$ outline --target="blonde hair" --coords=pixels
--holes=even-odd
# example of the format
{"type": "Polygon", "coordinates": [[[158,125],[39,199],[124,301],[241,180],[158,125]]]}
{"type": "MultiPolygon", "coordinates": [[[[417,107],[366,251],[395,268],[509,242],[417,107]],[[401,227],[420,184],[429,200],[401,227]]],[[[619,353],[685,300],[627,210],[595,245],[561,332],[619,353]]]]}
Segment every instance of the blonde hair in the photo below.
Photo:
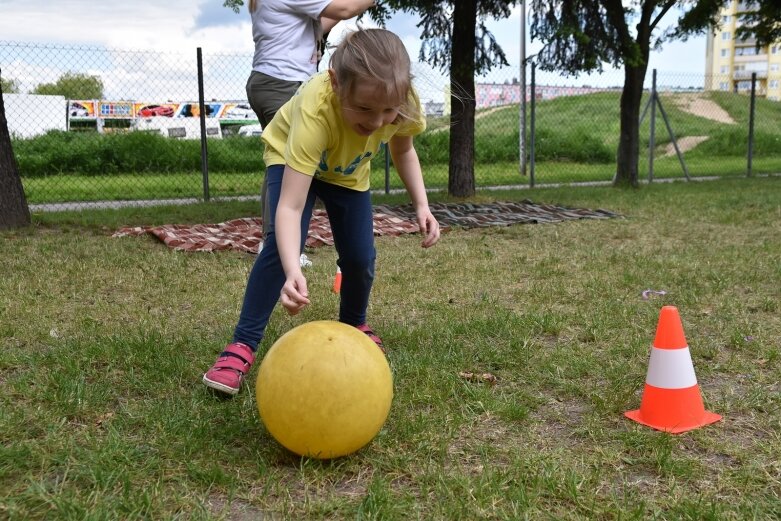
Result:
{"type": "Polygon", "coordinates": [[[386,99],[400,106],[399,115],[401,119],[414,120],[420,116],[419,110],[412,94],[412,80],[410,59],[405,47],[397,35],[384,29],[360,29],[347,34],[334,51],[329,62],[329,67],[334,71],[339,87],[339,96],[344,99],[352,95],[354,85],[368,81],[377,85],[379,94],[384,95],[386,99]]]}

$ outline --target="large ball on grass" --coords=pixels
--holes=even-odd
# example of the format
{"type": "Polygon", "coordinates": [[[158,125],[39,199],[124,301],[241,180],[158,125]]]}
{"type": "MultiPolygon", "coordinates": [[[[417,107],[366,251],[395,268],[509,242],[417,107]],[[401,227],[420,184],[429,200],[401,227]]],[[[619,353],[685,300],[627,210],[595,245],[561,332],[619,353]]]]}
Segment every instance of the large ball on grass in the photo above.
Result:
{"type": "Polygon", "coordinates": [[[334,458],[355,452],[370,442],[378,433],[387,419],[393,396],[392,376],[387,360],[377,345],[362,332],[351,326],[336,321],[314,321],[296,327],[279,338],[264,357],[257,376],[256,397],[260,416],[270,434],[283,446],[299,455],[322,459],[334,458]]]}

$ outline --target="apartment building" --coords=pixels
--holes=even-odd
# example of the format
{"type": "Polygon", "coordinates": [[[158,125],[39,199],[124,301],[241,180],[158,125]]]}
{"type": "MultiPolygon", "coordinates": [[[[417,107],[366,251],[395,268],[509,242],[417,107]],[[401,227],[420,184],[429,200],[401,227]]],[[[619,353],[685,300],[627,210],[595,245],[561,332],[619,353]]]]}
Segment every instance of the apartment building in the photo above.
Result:
{"type": "Polygon", "coordinates": [[[736,37],[736,30],[745,24],[745,13],[757,8],[754,2],[742,0],[732,0],[727,2],[721,13],[721,25],[708,35],[706,46],[706,70],[705,89],[710,90],[718,90],[734,92],[750,92],[752,74],[756,73],[757,82],[756,87],[757,94],[771,100],[781,101],[781,41],[762,47],[757,47],[755,38],[740,39],[736,37]]]}

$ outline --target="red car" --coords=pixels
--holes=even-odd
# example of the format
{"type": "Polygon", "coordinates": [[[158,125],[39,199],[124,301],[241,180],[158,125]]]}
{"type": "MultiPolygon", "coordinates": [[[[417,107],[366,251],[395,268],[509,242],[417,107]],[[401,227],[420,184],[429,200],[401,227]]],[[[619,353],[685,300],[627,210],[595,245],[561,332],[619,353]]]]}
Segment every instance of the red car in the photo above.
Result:
{"type": "Polygon", "coordinates": [[[147,105],[138,111],[138,116],[143,117],[172,117],[174,113],[174,109],[170,106],[154,105],[147,105]]]}

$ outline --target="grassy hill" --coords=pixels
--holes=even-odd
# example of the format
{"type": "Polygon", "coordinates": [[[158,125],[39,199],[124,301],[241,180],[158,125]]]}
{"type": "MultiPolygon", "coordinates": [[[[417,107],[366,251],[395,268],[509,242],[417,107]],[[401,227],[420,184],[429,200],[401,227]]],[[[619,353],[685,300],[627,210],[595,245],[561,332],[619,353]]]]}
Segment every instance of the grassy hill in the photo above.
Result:
{"type": "MultiPolygon", "coordinates": [[[[606,92],[536,101],[537,160],[570,160],[583,157],[606,158],[606,162],[612,162],[618,142],[620,92],[606,92]],[[600,149],[600,153],[584,154],[580,151],[586,146],[600,149]]],[[[676,138],[687,136],[706,136],[709,138],[691,155],[726,156],[745,156],[748,136],[749,99],[746,95],[718,92],[699,93],[664,93],[659,96],[676,138]],[[715,104],[713,117],[706,111],[698,115],[682,110],[678,99],[694,97],[715,104]],[[735,121],[732,125],[715,120],[715,109],[722,109],[735,121]]],[[[757,98],[755,113],[755,156],[781,155],[781,103],[757,98]]],[[[519,108],[517,104],[498,109],[484,109],[477,112],[476,135],[494,140],[506,137],[508,129],[514,129],[514,138],[518,137],[519,108]]],[[[670,140],[664,121],[657,109],[655,141],[662,149],[670,140]]],[[[641,126],[641,146],[647,149],[650,133],[650,110],[641,126]]],[[[648,100],[647,94],[641,103],[644,108],[648,100]]]]}

